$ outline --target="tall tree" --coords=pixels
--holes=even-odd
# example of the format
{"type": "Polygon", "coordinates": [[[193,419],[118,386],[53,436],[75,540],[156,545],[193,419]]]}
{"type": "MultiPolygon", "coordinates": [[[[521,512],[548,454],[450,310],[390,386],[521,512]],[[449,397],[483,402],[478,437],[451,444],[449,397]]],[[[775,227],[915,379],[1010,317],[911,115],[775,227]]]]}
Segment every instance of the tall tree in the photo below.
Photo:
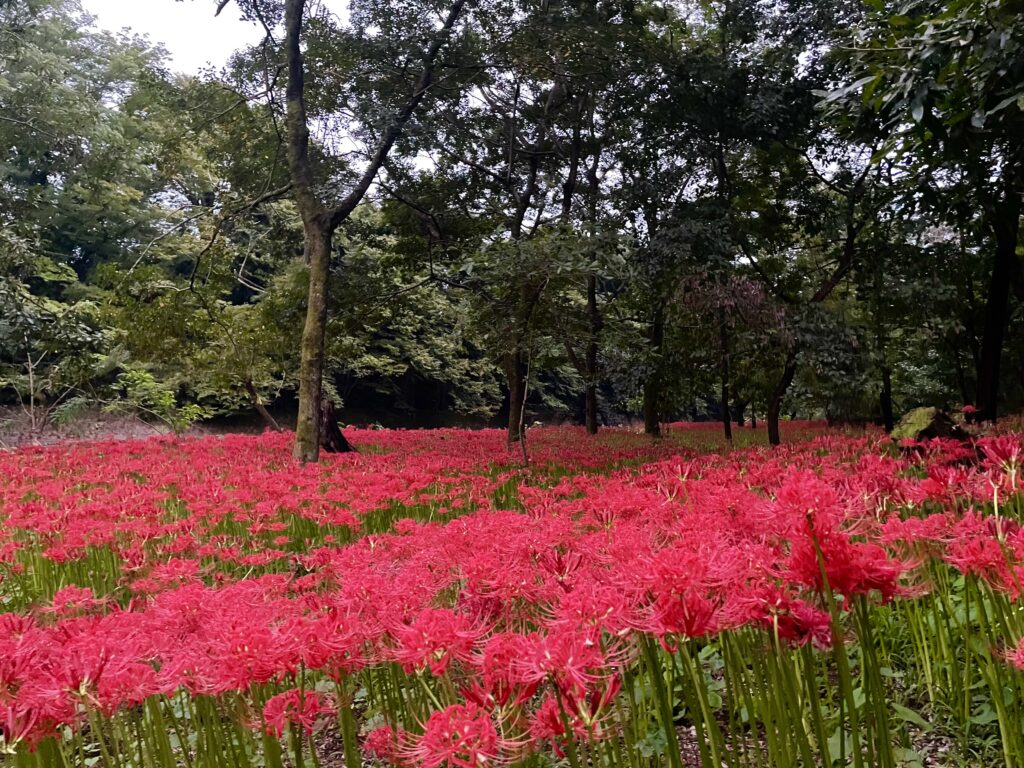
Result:
{"type": "Polygon", "coordinates": [[[998,411],[1002,355],[1010,314],[1011,289],[1024,299],[1021,257],[1017,254],[1024,193],[1024,16],[1019,0],[914,0],[893,5],[875,3],[876,12],[854,32],[850,84],[835,90],[827,99],[834,110],[858,114],[860,132],[886,138],[888,153],[910,160],[921,174],[928,175],[934,191],[955,194],[965,187],[950,182],[962,177],[967,183],[971,202],[982,210],[990,255],[980,353],[977,359],[977,414],[980,419],[995,419],[998,411]]]}
{"type": "MultiPolygon", "coordinates": [[[[299,402],[293,455],[302,462],[317,461],[322,443],[329,451],[351,450],[339,432],[330,401],[324,400],[323,387],[326,326],[329,306],[328,287],[335,233],[345,223],[370,189],[380,169],[408,122],[434,85],[438,57],[462,17],[467,0],[455,0],[447,6],[440,28],[432,28],[431,9],[425,3],[417,20],[426,39],[419,51],[403,51],[401,55],[417,59],[416,75],[400,104],[370,143],[368,158],[350,189],[339,195],[325,194],[326,179],[317,178],[318,165],[311,156],[310,89],[317,82],[309,77],[306,58],[307,30],[312,23],[322,30],[331,26],[330,20],[323,15],[309,19],[307,0],[283,0],[283,4],[257,0],[239,0],[247,17],[264,25],[270,43],[274,36],[269,21],[282,17],[284,28],[283,53],[286,77],[285,98],[285,128],[291,191],[303,223],[304,254],[309,266],[309,285],[307,311],[300,349],[299,402]]],[[[218,13],[227,3],[218,3],[218,13]]]]}

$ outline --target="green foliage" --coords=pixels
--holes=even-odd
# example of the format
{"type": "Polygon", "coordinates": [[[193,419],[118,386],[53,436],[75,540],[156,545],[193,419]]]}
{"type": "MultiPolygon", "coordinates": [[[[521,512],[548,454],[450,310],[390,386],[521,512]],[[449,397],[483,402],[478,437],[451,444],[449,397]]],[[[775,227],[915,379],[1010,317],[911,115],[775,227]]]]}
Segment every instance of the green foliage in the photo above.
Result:
{"type": "Polygon", "coordinates": [[[179,407],[174,393],[167,385],[157,381],[149,371],[131,369],[120,373],[114,385],[114,390],[123,396],[120,399],[107,404],[106,409],[112,412],[137,412],[148,418],[156,419],[165,423],[176,432],[183,432],[192,424],[208,415],[205,409],[194,403],[188,403],[179,407]]]}
{"type": "MultiPolygon", "coordinates": [[[[723,370],[720,327],[727,325],[730,398],[761,413],[774,398],[791,357],[797,370],[781,398],[803,414],[877,418],[887,387],[897,412],[919,404],[950,406],[974,400],[988,313],[994,233],[1013,220],[1024,177],[1024,26],[1015,0],[872,2],[864,9],[837,2],[699,4],[692,9],[615,3],[544,5],[488,0],[466,17],[439,59],[434,85],[401,136],[364,204],[335,239],[325,362],[329,391],[339,400],[403,415],[437,410],[487,419],[503,407],[518,359],[531,406],[552,415],[580,414],[584,389],[598,387],[605,418],[639,414],[646,403],[663,419],[717,411],[723,370]],[[757,301],[736,286],[758,286],[757,301]]],[[[71,419],[83,403],[126,398],[175,422],[182,407],[197,406],[185,420],[289,402],[297,387],[298,351],[308,286],[300,216],[289,198],[278,40],[237,52],[224,72],[190,76],[169,74],[160,51],[137,39],[93,31],[73,0],[16,0],[0,5],[0,392],[4,404],[27,403],[41,418],[71,419]]],[[[310,149],[318,195],[335,202],[353,187],[367,149],[408,94],[411,51],[433,30],[440,2],[356,6],[347,18],[312,6],[306,28],[307,108],[318,130],[310,149]]],[[[1023,402],[1020,248],[1005,323],[1004,390],[1007,403],[1023,402]]],[[[243,0],[242,15],[277,25],[283,6],[278,0],[243,0]]]]}
{"type": "Polygon", "coordinates": [[[53,403],[92,379],[103,359],[108,340],[98,320],[97,308],[93,302],[85,300],[70,302],[59,300],[64,288],[76,280],[74,272],[38,250],[39,244],[20,238],[13,230],[0,230],[0,378],[0,398],[12,396],[31,405],[53,403]]]}

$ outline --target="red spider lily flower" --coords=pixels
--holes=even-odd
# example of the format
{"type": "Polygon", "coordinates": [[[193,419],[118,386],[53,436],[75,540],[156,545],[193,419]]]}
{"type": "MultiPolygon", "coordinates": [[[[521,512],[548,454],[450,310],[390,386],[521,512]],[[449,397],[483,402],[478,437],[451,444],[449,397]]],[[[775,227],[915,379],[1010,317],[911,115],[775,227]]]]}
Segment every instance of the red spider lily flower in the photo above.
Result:
{"type": "Polygon", "coordinates": [[[884,602],[893,598],[899,590],[899,579],[911,564],[892,559],[882,547],[872,542],[859,542],[840,527],[847,515],[835,490],[817,478],[806,474],[797,474],[778,491],[779,506],[795,517],[802,514],[801,522],[796,524],[790,547],[789,576],[797,582],[822,590],[827,579],[829,588],[843,597],[879,592],[884,602]]]}
{"type": "Polygon", "coordinates": [[[362,749],[369,757],[376,758],[396,766],[408,765],[403,754],[408,750],[413,737],[402,729],[396,730],[389,725],[385,725],[376,728],[368,733],[363,742],[362,749]]]}
{"type": "Polygon", "coordinates": [[[473,648],[486,632],[485,628],[471,624],[469,619],[448,609],[426,609],[409,624],[402,624],[392,628],[391,633],[397,643],[391,654],[408,673],[428,667],[434,676],[443,675],[452,660],[467,662],[472,658],[473,648]]]}
{"type": "Polygon", "coordinates": [[[556,756],[560,758],[565,756],[567,739],[586,739],[588,735],[588,727],[575,712],[567,708],[561,703],[556,694],[548,694],[533,714],[529,724],[529,736],[534,748],[540,748],[546,743],[550,744],[556,756]]]}
{"type": "Polygon", "coordinates": [[[810,642],[819,649],[827,649],[832,645],[831,618],[828,613],[801,600],[791,600],[771,615],[771,620],[780,638],[800,647],[810,642]]]}
{"type": "Polygon", "coordinates": [[[621,635],[637,624],[636,609],[636,596],[619,586],[588,579],[576,585],[572,591],[563,596],[552,610],[552,624],[591,634],[599,634],[603,631],[613,635],[621,635]]]}
{"type": "Polygon", "coordinates": [[[108,665],[96,686],[96,698],[103,713],[109,717],[122,708],[134,706],[143,703],[147,698],[162,692],[158,675],[155,669],[148,663],[120,661],[115,665],[108,665]]]}
{"type": "Polygon", "coordinates": [[[965,574],[978,576],[995,588],[1019,596],[1021,589],[1017,582],[1018,576],[1008,557],[1009,552],[1003,541],[1003,525],[1011,525],[1013,521],[984,517],[970,510],[956,524],[952,530],[953,537],[947,547],[945,560],[965,574]]]}
{"type": "Polygon", "coordinates": [[[710,599],[694,590],[690,590],[681,595],[659,595],[652,608],[652,615],[642,628],[660,639],[667,649],[671,649],[673,643],[669,638],[694,638],[704,636],[715,631],[715,618],[719,603],[710,599]]]}
{"type": "Polygon", "coordinates": [[[19,744],[24,743],[33,748],[44,738],[50,735],[54,729],[53,725],[42,727],[40,710],[21,702],[5,704],[0,702],[0,754],[12,754],[19,744]]]}
{"type": "Polygon", "coordinates": [[[1016,669],[1024,672],[1024,638],[1016,646],[1005,653],[1005,657],[1008,663],[1016,669]]]}
{"type": "Polygon", "coordinates": [[[483,687],[475,694],[480,704],[490,701],[497,706],[503,707],[509,704],[516,706],[530,699],[538,688],[540,681],[522,682],[518,670],[518,661],[523,651],[523,636],[513,633],[497,633],[488,638],[482,653],[474,661],[474,666],[482,673],[483,687]]]}
{"type": "Polygon", "coordinates": [[[1020,466],[1021,457],[1024,452],[1024,443],[1018,435],[1001,435],[983,438],[978,441],[978,445],[990,463],[994,466],[1004,469],[1014,466],[1020,466]]]}
{"type": "Polygon", "coordinates": [[[1022,456],[1024,456],[1024,442],[1019,435],[1001,435],[994,437],[989,437],[978,441],[978,445],[986,456],[986,462],[989,466],[1001,471],[1005,476],[1003,486],[1008,493],[1015,493],[1018,489],[1018,478],[1022,465],[1022,456]]]}
{"type": "Polygon", "coordinates": [[[97,599],[91,589],[78,587],[74,585],[69,585],[62,588],[55,593],[50,607],[45,608],[40,612],[65,616],[69,616],[99,609],[108,604],[107,599],[97,599]]]}
{"type": "Polygon", "coordinates": [[[280,738],[289,725],[299,725],[307,735],[312,733],[320,718],[334,714],[334,708],[321,693],[311,690],[292,689],[268,698],[263,710],[263,722],[268,733],[280,738]]]}
{"type": "Polygon", "coordinates": [[[602,724],[604,719],[609,716],[608,707],[621,690],[621,678],[616,675],[611,675],[603,680],[596,686],[587,691],[581,696],[566,694],[566,708],[585,728],[591,738],[602,738],[604,734],[602,724]]]}
{"type": "Polygon", "coordinates": [[[845,598],[877,591],[884,602],[890,601],[900,590],[899,580],[910,567],[910,563],[895,560],[878,544],[854,541],[846,534],[820,526],[809,520],[806,534],[793,541],[789,560],[790,576],[797,582],[822,590],[825,586],[822,574],[822,563],[830,590],[845,598]]]}
{"type": "Polygon", "coordinates": [[[498,759],[501,748],[501,743],[491,715],[474,704],[451,705],[443,710],[432,713],[425,725],[423,734],[402,752],[405,757],[423,768],[440,768],[443,764],[455,768],[475,768],[495,763],[498,759]]]}
{"type": "Polygon", "coordinates": [[[755,586],[738,599],[738,613],[745,615],[745,620],[762,627],[782,640],[799,647],[810,643],[820,649],[828,649],[832,644],[831,621],[830,614],[798,597],[792,590],[773,583],[755,586]]]}
{"type": "MultiPolygon", "coordinates": [[[[530,730],[531,739],[535,742],[549,741],[565,735],[566,731],[565,719],[569,721],[574,730],[578,727],[578,735],[585,736],[585,729],[578,719],[574,722],[571,714],[566,713],[553,694],[548,694],[534,713],[531,719],[530,730]]],[[[561,751],[558,756],[562,756],[561,751]]]]}
{"type": "Polygon", "coordinates": [[[950,530],[954,523],[954,518],[947,513],[940,513],[921,517],[910,517],[903,519],[893,516],[883,524],[879,539],[882,544],[889,545],[900,543],[915,545],[932,546],[945,543],[951,536],[950,530]]]}
{"type": "Polygon", "coordinates": [[[557,631],[547,634],[536,632],[524,637],[521,656],[514,661],[514,667],[519,678],[525,684],[536,684],[551,678],[562,692],[583,696],[588,687],[596,683],[600,677],[599,672],[608,666],[609,662],[595,639],[575,632],[557,631]]]}

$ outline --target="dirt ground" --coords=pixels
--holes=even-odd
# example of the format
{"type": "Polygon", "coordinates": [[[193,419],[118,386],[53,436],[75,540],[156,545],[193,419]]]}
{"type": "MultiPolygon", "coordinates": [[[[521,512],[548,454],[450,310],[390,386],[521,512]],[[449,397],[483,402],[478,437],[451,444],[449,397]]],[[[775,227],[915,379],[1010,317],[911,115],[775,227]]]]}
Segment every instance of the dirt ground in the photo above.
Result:
{"type": "MultiPolygon", "coordinates": [[[[28,413],[19,407],[0,408],[0,451],[34,445],[49,445],[61,442],[112,439],[139,439],[169,433],[167,425],[157,422],[148,422],[136,416],[104,413],[99,410],[80,415],[66,425],[44,424],[33,429],[32,421],[28,413]]],[[[226,429],[220,426],[198,425],[189,429],[188,434],[208,434],[229,431],[246,431],[241,429],[226,429]]]]}

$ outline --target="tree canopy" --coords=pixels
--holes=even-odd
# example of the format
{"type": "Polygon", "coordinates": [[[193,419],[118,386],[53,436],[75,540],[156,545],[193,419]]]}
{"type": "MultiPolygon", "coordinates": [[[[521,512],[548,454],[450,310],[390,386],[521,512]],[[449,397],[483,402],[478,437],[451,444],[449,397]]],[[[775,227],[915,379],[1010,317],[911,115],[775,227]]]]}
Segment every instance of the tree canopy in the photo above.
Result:
{"type": "Polygon", "coordinates": [[[195,420],[258,411],[271,427],[296,423],[296,456],[314,461],[321,445],[344,449],[334,419],[416,424],[500,419],[515,443],[534,419],[576,419],[590,429],[635,418],[653,435],[674,418],[714,418],[725,426],[763,418],[775,443],[780,419],[793,414],[885,424],[915,405],[970,406],[985,420],[1024,406],[1024,274],[1020,222],[1024,183],[1024,7],[1016,0],[872,0],[861,7],[818,1],[428,0],[356,3],[342,17],[304,0],[210,2],[210,24],[229,11],[258,23],[265,37],[219,70],[188,76],[171,72],[164,51],[132,36],[96,32],[76,0],[8,0],[0,12],[0,401],[29,414],[33,429],[90,405],[129,409],[180,428],[195,420]]]}

